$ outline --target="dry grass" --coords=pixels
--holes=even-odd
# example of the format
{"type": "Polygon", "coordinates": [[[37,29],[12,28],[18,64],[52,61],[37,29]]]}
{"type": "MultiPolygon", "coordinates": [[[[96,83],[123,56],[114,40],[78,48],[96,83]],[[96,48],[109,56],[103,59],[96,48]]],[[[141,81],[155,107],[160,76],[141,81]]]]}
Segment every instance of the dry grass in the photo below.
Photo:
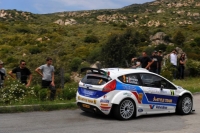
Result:
{"type": "Polygon", "coordinates": [[[192,93],[199,92],[200,92],[200,78],[196,77],[197,78],[192,77],[194,78],[189,77],[187,78],[186,78],[183,80],[174,80],[173,83],[175,83],[175,84],[183,87],[183,88],[188,90],[192,92],[192,93]]]}

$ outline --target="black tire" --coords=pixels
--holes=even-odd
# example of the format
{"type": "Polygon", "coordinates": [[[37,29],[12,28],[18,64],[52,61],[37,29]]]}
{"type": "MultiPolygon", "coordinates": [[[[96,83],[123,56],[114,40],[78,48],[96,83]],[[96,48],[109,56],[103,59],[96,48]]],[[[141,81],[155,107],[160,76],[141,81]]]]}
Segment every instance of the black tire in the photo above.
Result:
{"type": "Polygon", "coordinates": [[[115,105],[114,108],[114,113],[115,117],[119,119],[120,120],[127,120],[132,118],[135,114],[136,107],[134,101],[131,99],[125,99],[121,101],[119,105],[115,105]]]}
{"type": "Polygon", "coordinates": [[[186,115],[190,114],[193,106],[193,102],[191,96],[187,95],[183,95],[178,102],[176,111],[178,111],[175,113],[182,115],[186,115]]]}

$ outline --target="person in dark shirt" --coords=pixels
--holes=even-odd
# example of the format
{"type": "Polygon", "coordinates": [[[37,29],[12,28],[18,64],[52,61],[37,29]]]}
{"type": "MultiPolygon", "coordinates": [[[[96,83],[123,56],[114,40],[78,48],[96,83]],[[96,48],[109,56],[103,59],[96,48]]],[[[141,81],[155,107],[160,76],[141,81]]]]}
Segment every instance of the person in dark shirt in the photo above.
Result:
{"type": "Polygon", "coordinates": [[[159,50],[157,56],[158,60],[158,64],[157,73],[160,74],[162,65],[163,57],[162,56],[162,52],[163,51],[159,50]]]}
{"type": "Polygon", "coordinates": [[[157,73],[158,64],[157,51],[155,51],[152,53],[151,60],[152,58],[152,63],[150,67],[150,71],[156,73],[157,73]]]}
{"type": "Polygon", "coordinates": [[[184,73],[186,60],[185,59],[185,55],[186,54],[182,53],[179,60],[179,71],[180,77],[178,78],[183,79],[184,79],[184,73]]]}
{"type": "Polygon", "coordinates": [[[138,57],[140,58],[141,66],[142,68],[149,69],[152,63],[152,61],[150,57],[149,57],[145,51],[142,52],[142,57],[138,57]]]}
{"type": "Polygon", "coordinates": [[[13,78],[15,78],[15,76],[12,74],[15,73],[16,75],[16,80],[17,79],[22,83],[26,85],[26,87],[29,87],[31,83],[32,79],[32,74],[30,70],[26,67],[26,63],[23,59],[22,61],[21,59],[19,67],[14,68],[13,70],[9,72],[9,75],[13,78]],[[29,79],[28,81],[27,83],[27,79],[29,79]]]}

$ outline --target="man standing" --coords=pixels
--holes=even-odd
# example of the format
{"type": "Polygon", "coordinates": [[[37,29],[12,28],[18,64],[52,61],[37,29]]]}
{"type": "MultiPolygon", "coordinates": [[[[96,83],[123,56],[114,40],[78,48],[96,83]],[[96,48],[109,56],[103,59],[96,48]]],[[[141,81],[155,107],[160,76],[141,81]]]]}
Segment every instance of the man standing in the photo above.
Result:
{"type": "Polygon", "coordinates": [[[157,51],[155,51],[152,53],[151,60],[152,58],[152,63],[150,67],[150,71],[156,73],[157,73],[158,63],[158,59],[156,53],[157,55],[157,51]]]}
{"type": "Polygon", "coordinates": [[[147,69],[149,69],[152,63],[152,61],[150,57],[149,57],[145,51],[142,52],[142,57],[140,57],[141,67],[147,69]]]}
{"type": "Polygon", "coordinates": [[[52,66],[52,58],[48,57],[46,60],[46,64],[42,65],[34,70],[36,71],[36,72],[42,76],[42,88],[49,88],[51,90],[50,99],[50,100],[54,100],[55,95],[56,91],[54,81],[54,66],[52,66]]]}
{"type": "Polygon", "coordinates": [[[177,77],[177,50],[175,49],[171,52],[170,57],[170,62],[173,68],[173,76],[175,80],[177,77]]]}
{"type": "Polygon", "coordinates": [[[17,74],[16,75],[16,79],[17,79],[22,83],[26,85],[26,87],[29,87],[31,83],[32,79],[32,74],[30,70],[26,67],[26,63],[23,59],[22,61],[21,59],[19,67],[14,68],[13,70],[9,72],[9,75],[13,78],[15,79],[15,75],[14,77],[13,73],[17,74]],[[27,81],[28,78],[28,83],[27,81]]]}
{"type": "Polygon", "coordinates": [[[4,67],[3,69],[3,63],[0,59],[0,88],[2,88],[4,83],[4,81],[6,77],[6,71],[4,67]]]}

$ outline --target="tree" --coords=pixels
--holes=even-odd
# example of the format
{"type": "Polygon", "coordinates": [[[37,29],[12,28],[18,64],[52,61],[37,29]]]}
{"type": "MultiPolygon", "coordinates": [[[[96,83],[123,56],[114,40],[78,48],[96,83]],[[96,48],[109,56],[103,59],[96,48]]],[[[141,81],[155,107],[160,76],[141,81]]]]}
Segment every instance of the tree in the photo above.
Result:
{"type": "Polygon", "coordinates": [[[194,39],[194,41],[199,48],[200,44],[200,37],[198,37],[194,39]]]}
{"type": "Polygon", "coordinates": [[[132,31],[128,30],[123,34],[112,34],[109,38],[107,42],[102,48],[102,59],[104,62],[105,67],[125,67],[126,65],[125,61],[128,60],[132,60],[130,59],[136,55],[136,52],[135,47],[133,43],[134,42],[130,43],[133,36],[132,31]]]}
{"type": "Polygon", "coordinates": [[[185,41],[185,37],[182,33],[181,31],[177,31],[174,36],[173,39],[174,43],[178,45],[183,47],[184,41],[185,41]]]}

